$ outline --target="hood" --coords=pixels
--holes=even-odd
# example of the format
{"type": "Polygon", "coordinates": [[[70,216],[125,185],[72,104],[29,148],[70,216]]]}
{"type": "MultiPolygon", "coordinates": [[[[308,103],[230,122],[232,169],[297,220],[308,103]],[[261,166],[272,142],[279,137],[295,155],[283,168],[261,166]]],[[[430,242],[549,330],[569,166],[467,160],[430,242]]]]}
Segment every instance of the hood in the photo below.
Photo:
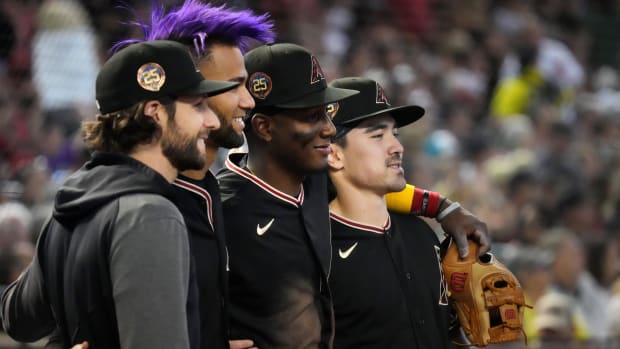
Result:
{"type": "Polygon", "coordinates": [[[126,155],[95,152],[91,160],[68,178],[56,194],[53,216],[60,223],[69,227],[75,226],[79,221],[91,215],[100,208],[123,195],[139,193],[147,193],[158,194],[170,198],[171,186],[163,176],[144,164],[126,155]]]}

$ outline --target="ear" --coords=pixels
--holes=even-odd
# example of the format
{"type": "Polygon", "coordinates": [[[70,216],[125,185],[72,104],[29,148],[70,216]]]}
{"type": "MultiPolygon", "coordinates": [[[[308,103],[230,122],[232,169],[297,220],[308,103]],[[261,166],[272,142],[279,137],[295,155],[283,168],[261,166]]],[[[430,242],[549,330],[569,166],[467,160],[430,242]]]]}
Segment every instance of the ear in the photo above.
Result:
{"type": "Polygon", "coordinates": [[[271,135],[273,120],[271,117],[258,113],[252,116],[250,121],[252,125],[252,130],[258,138],[266,142],[270,142],[272,138],[272,133],[271,135]]]}
{"type": "Polygon", "coordinates": [[[344,168],[344,153],[342,147],[337,144],[330,144],[331,152],[328,156],[328,165],[331,171],[336,171],[340,170],[344,168]]]}
{"type": "Polygon", "coordinates": [[[159,101],[155,100],[150,100],[145,103],[144,108],[144,115],[153,118],[155,122],[159,123],[160,122],[163,115],[161,111],[161,104],[159,101]]]}

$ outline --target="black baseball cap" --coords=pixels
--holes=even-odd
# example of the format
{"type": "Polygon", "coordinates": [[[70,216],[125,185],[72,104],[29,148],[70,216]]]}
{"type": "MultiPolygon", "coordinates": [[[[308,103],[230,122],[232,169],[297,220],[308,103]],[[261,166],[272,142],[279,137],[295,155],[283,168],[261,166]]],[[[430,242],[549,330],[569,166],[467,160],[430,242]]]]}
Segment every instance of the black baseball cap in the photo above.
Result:
{"type": "Polygon", "coordinates": [[[177,42],[166,40],[156,40],[129,45],[116,53],[103,65],[97,77],[96,84],[96,93],[97,105],[101,113],[105,114],[121,110],[141,101],[154,100],[164,97],[193,96],[213,96],[227,91],[239,85],[237,82],[230,82],[206,80],[196,67],[188,50],[184,45],[177,42]]]}
{"type": "Polygon", "coordinates": [[[255,99],[256,109],[267,107],[272,107],[292,109],[297,109],[315,107],[342,100],[359,92],[355,91],[332,87],[328,87],[325,77],[317,59],[306,49],[298,45],[287,43],[261,45],[245,54],[245,63],[249,78],[247,82],[249,91],[255,99]]]}
{"type": "Polygon", "coordinates": [[[408,105],[396,107],[392,107],[387,99],[383,87],[375,81],[370,79],[358,77],[347,77],[333,80],[329,85],[333,87],[358,90],[360,93],[348,99],[327,105],[328,113],[332,116],[332,120],[338,130],[336,138],[343,135],[358,123],[368,118],[387,113],[394,118],[396,127],[400,128],[416,121],[424,115],[425,111],[422,107],[415,105],[408,105]]]}

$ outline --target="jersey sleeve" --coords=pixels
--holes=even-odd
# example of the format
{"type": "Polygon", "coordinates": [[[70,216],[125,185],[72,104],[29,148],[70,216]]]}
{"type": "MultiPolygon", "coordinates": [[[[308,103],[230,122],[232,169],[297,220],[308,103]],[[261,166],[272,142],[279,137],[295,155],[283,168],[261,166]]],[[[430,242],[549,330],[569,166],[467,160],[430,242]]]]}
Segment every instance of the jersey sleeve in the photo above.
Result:
{"type": "Polygon", "coordinates": [[[385,196],[388,209],[399,213],[408,214],[412,214],[431,218],[435,218],[439,210],[440,202],[440,197],[439,193],[417,188],[413,185],[407,184],[403,191],[390,193],[385,196]]]}

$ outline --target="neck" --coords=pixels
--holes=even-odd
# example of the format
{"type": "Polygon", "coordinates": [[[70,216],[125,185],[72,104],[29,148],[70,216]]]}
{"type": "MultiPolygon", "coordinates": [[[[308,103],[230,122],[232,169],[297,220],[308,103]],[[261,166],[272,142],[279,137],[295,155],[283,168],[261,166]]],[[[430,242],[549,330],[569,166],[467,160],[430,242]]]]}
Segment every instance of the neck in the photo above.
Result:
{"type": "Polygon", "coordinates": [[[133,158],[145,164],[164,177],[168,182],[172,183],[178,174],[177,170],[164,155],[159,144],[150,144],[146,145],[139,145],[128,155],[133,158]]]}
{"type": "Polygon", "coordinates": [[[218,146],[207,143],[206,146],[206,160],[205,164],[202,169],[198,170],[187,170],[180,173],[184,176],[195,180],[202,180],[206,175],[210,168],[216,160],[217,156],[217,152],[219,148],[218,146]]]}
{"type": "Polygon", "coordinates": [[[373,192],[367,191],[348,185],[334,181],[338,195],[329,205],[330,211],[358,222],[374,226],[382,227],[386,222],[388,215],[387,205],[384,197],[373,192]]]}
{"type": "Polygon", "coordinates": [[[249,152],[248,156],[247,165],[252,173],[264,181],[280,191],[292,196],[298,196],[304,176],[295,174],[282,166],[271,157],[267,156],[259,152],[249,152]]]}

